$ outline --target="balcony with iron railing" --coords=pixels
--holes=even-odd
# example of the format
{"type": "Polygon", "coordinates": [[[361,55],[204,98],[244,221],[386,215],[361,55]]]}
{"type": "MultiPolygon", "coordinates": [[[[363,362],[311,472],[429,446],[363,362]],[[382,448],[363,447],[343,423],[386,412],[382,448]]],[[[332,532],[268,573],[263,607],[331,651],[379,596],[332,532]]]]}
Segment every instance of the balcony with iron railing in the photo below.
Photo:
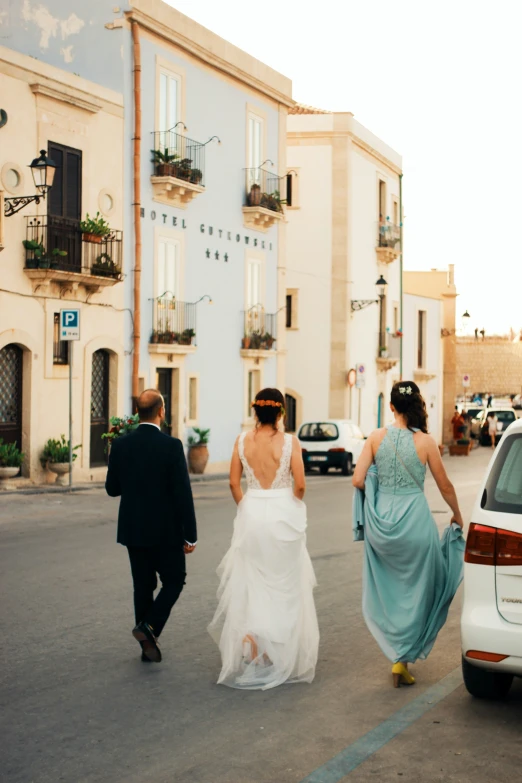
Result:
{"type": "Polygon", "coordinates": [[[205,144],[193,140],[172,130],[154,132],[154,148],[152,152],[153,172],[151,178],[154,198],[164,203],[178,207],[185,207],[199,194],[205,192],[205,144]]]}
{"type": "Polygon", "coordinates": [[[287,175],[280,176],[262,168],[250,168],[245,170],[245,200],[243,211],[245,226],[258,230],[265,231],[277,222],[284,219],[283,207],[286,203],[287,185],[287,175]]]}
{"type": "Polygon", "coordinates": [[[32,280],[34,288],[46,282],[55,282],[66,288],[70,288],[81,285],[95,292],[103,287],[112,286],[122,280],[123,236],[121,231],[111,229],[103,236],[96,237],[89,235],[89,241],[81,231],[79,222],[50,216],[33,216],[27,218],[26,238],[24,242],[25,256],[25,274],[32,280]]]}
{"type": "Polygon", "coordinates": [[[275,353],[275,345],[277,338],[277,313],[271,314],[267,314],[262,306],[257,305],[242,313],[243,321],[243,336],[241,340],[241,355],[245,358],[266,358],[271,354],[275,353]]]}
{"type": "Polygon", "coordinates": [[[390,263],[400,256],[400,249],[401,233],[400,226],[390,222],[389,218],[379,220],[377,224],[377,237],[376,252],[379,261],[383,263],[390,263]]]}
{"type": "Polygon", "coordinates": [[[193,353],[196,349],[196,311],[197,303],[190,303],[178,301],[170,292],[166,292],[161,296],[152,301],[152,322],[153,326],[150,338],[149,347],[149,353],[186,354],[193,353]]]}
{"type": "Polygon", "coordinates": [[[387,331],[378,334],[378,340],[377,363],[379,370],[384,371],[389,371],[399,363],[400,359],[401,341],[402,337],[387,331]]]}

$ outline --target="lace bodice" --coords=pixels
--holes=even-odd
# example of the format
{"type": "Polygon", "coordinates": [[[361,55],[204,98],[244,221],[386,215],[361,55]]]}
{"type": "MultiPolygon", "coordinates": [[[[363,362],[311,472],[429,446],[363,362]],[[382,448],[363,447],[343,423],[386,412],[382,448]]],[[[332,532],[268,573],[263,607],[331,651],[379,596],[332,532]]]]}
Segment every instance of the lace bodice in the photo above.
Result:
{"type": "Polygon", "coordinates": [[[378,473],[379,485],[384,487],[397,488],[414,488],[423,487],[426,474],[426,467],[420,460],[416,450],[412,430],[389,427],[386,435],[380,445],[375,457],[375,461],[378,473]]]}
{"type": "MultiPolygon", "coordinates": [[[[292,435],[285,434],[282,454],[279,467],[270,489],[292,488],[291,462],[292,450],[292,435]]],[[[238,449],[247,482],[248,489],[260,490],[262,488],[252,469],[246,459],[244,452],[244,441],[247,433],[242,433],[239,439],[238,449]]]]}

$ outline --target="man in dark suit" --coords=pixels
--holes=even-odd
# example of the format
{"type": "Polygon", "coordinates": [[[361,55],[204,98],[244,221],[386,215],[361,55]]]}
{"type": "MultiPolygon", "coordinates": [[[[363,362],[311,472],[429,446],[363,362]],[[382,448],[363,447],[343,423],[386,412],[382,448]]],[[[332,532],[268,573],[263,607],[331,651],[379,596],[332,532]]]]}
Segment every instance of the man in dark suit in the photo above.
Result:
{"type": "Polygon", "coordinates": [[[196,522],[191,487],[182,442],[162,433],[161,426],[165,418],[164,402],[160,393],[153,389],[142,392],[137,403],[140,425],[134,432],[112,442],[105,490],[112,497],[121,496],[119,512],[117,541],[128,548],[134,588],[134,601],[136,626],[132,633],[142,648],[142,660],[160,662],[161,654],[157,641],[185,584],[185,555],[194,551],[197,540],[196,522]],[[154,592],[157,586],[157,573],[163,586],[154,601],[154,592]]]}

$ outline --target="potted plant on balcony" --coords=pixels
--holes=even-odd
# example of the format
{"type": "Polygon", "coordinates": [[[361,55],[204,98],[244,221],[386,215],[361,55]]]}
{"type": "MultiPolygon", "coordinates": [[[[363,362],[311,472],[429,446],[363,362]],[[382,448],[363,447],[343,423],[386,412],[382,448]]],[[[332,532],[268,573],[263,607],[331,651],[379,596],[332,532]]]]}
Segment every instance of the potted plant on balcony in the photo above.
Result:
{"type": "Polygon", "coordinates": [[[109,254],[105,252],[99,255],[96,259],[91,268],[92,274],[97,276],[112,277],[118,277],[121,273],[121,269],[115,263],[109,254]]]}
{"type": "Polygon", "coordinates": [[[99,212],[97,212],[95,217],[91,218],[87,212],[85,220],[80,222],[80,229],[82,233],[82,237],[83,241],[93,243],[101,243],[104,237],[106,237],[110,232],[110,225],[101,217],[99,212]]]}
{"type": "Polygon", "coordinates": [[[277,340],[270,333],[266,332],[262,337],[262,340],[261,347],[266,350],[272,350],[274,343],[277,340]]]}
{"type": "Polygon", "coordinates": [[[188,456],[189,472],[200,475],[204,473],[209,457],[208,446],[210,429],[201,429],[194,427],[193,429],[194,435],[189,436],[188,441],[189,450],[188,456]]]}
{"type": "Polygon", "coordinates": [[[387,359],[389,354],[388,349],[386,346],[380,346],[379,351],[380,358],[387,359]]]}
{"type": "MultiPolygon", "coordinates": [[[[67,485],[67,475],[70,469],[69,458],[69,440],[66,440],[62,433],[60,440],[52,439],[48,440],[42,452],[40,459],[42,466],[57,475],[56,484],[63,486],[67,485]]],[[[75,453],[82,445],[73,446],[72,460],[75,461],[77,457],[75,453]]]]}
{"type": "Polygon", "coordinates": [[[177,171],[176,174],[177,178],[187,180],[191,180],[192,167],[192,163],[191,159],[186,158],[181,160],[176,167],[177,171]]]}
{"type": "Polygon", "coordinates": [[[251,341],[250,346],[252,350],[261,350],[262,336],[260,332],[256,330],[254,330],[251,335],[251,341]]]}
{"type": "Polygon", "coordinates": [[[32,253],[31,257],[26,258],[26,269],[46,269],[59,267],[59,258],[67,256],[67,251],[61,250],[55,247],[49,254],[45,249],[43,243],[35,240],[23,240],[23,244],[24,248],[32,253]]]}
{"type": "Polygon", "coordinates": [[[155,150],[151,150],[153,157],[152,161],[155,168],[155,176],[169,176],[176,177],[176,167],[175,162],[178,158],[178,155],[169,153],[168,147],[165,147],[164,150],[159,149],[155,150]]]}
{"type": "Polygon", "coordinates": [[[259,184],[253,183],[251,186],[250,191],[248,195],[248,202],[249,206],[254,207],[259,206],[261,202],[261,189],[259,184]]]}
{"type": "Polygon", "coordinates": [[[246,350],[250,349],[251,345],[251,337],[245,332],[243,337],[242,340],[241,345],[242,349],[246,350]]]}
{"type": "Polygon", "coordinates": [[[451,456],[469,456],[472,446],[471,440],[467,438],[461,438],[456,441],[456,443],[449,446],[449,452],[451,456]]]}
{"type": "Polygon", "coordinates": [[[194,184],[199,185],[203,178],[203,174],[201,170],[196,168],[192,168],[191,173],[190,181],[194,184]]]}
{"type": "Polygon", "coordinates": [[[106,446],[109,452],[113,440],[135,430],[139,425],[139,417],[137,413],[131,416],[117,417],[111,417],[109,421],[110,425],[110,431],[101,435],[102,439],[107,441],[106,446]]]}
{"type": "Polygon", "coordinates": [[[5,443],[0,438],[0,490],[9,488],[8,480],[17,476],[24,461],[24,454],[20,451],[15,443],[5,443]]]}
{"type": "Polygon", "coordinates": [[[191,327],[190,329],[186,329],[181,333],[180,338],[180,345],[192,345],[193,340],[195,336],[195,332],[191,327]]]}

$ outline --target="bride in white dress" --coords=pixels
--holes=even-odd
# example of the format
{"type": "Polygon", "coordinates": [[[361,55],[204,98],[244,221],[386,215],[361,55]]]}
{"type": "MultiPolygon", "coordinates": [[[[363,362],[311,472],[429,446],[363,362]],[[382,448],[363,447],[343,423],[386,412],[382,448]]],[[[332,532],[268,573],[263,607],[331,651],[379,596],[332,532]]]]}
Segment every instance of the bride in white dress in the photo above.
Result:
{"type": "Polygon", "coordinates": [[[311,682],[314,677],[318,653],[319,633],[313,595],[315,576],[306,545],[307,509],[302,500],[306,488],[301,448],[296,438],[279,430],[284,411],[284,398],[277,389],[266,389],[258,393],[253,404],[257,420],[255,431],[241,434],[236,442],[231,463],[230,482],[233,497],[238,506],[231,546],[218,569],[221,580],[218,592],[219,604],[209,630],[221,650],[222,669],[217,683],[241,689],[268,689],[286,682],[311,682]],[[244,471],[249,491],[243,496],[240,481],[244,471]]]}

